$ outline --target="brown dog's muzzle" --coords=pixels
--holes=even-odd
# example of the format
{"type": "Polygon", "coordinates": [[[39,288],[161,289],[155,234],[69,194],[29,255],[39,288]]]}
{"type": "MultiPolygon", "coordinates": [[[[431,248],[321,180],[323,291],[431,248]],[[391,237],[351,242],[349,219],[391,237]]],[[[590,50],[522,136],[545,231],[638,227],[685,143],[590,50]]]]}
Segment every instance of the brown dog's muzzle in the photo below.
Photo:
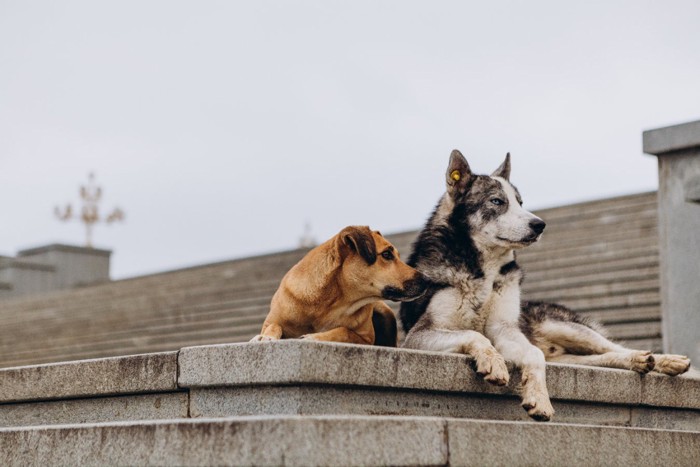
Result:
{"type": "Polygon", "coordinates": [[[428,281],[420,272],[415,277],[403,282],[402,287],[386,286],[382,291],[382,298],[394,301],[411,301],[419,298],[426,292],[428,285],[428,281]]]}

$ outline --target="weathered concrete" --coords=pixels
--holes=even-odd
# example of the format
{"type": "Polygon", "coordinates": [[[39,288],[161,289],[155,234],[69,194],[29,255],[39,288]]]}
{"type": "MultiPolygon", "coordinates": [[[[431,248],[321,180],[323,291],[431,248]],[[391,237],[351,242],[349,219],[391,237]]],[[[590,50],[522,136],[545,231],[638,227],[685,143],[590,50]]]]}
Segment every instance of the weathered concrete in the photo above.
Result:
{"type": "Polygon", "coordinates": [[[491,386],[478,378],[470,366],[470,361],[462,355],[335,343],[325,343],[297,340],[283,340],[274,342],[231,344],[181,348],[179,359],[180,373],[178,382],[181,387],[239,386],[246,385],[302,383],[315,383],[456,391],[471,391],[496,394],[508,393],[508,389],[491,386]]]}
{"type": "MultiPolygon", "coordinates": [[[[493,420],[520,421],[530,420],[515,397],[498,397],[473,394],[399,390],[401,389],[356,388],[320,386],[253,386],[228,388],[195,388],[190,390],[190,417],[223,417],[253,415],[386,415],[450,417],[493,420]]],[[[629,426],[632,422],[630,406],[564,401],[555,401],[555,421],[562,423],[587,423],[601,425],[629,426]]],[[[692,412],[696,417],[685,415],[686,423],[683,429],[700,430],[700,412],[692,412]]],[[[657,427],[657,419],[641,417],[638,426],[657,427]]]]}
{"type": "MultiPolygon", "coordinates": [[[[295,340],[283,340],[274,342],[191,347],[182,349],[179,357],[180,367],[179,386],[186,387],[235,386],[269,384],[312,383],[336,384],[443,391],[452,391],[494,394],[512,394],[519,381],[519,373],[511,368],[512,376],[510,384],[504,388],[495,387],[484,382],[474,372],[470,359],[463,355],[332,343],[324,343],[295,340]]],[[[610,403],[639,403],[641,398],[640,376],[632,371],[574,365],[547,364],[548,385],[551,396],[562,399],[594,401],[610,403]]]]}
{"type": "MultiPolygon", "coordinates": [[[[490,386],[478,377],[465,356],[398,349],[288,340],[277,342],[207,346],[183,349],[180,354],[180,386],[190,390],[190,414],[194,417],[217,417],[272,414],[333,414],[434,416],[502,420],[528,420],[525,412],[520,408],[516,388],[520,382],[519,371],[512,371],[510,384],[503,388],[490,386]]],[[[672,417],[676,415],[683,417],[682,430],[700,430],[700,407],[698,401],[700,378],[695,374],[672,378],[664,375],[651,374],[643,376],[631,371],[573,365],[548,364],[547,384],[556,412],[554,420],[558,422],[657,428],[675,427],[672,417]],[[652,407],[672,407],[685,410],[671,411],[666,415],[652,407]]]]}
{"type": "Polygon", "coordinates": [[[56,271],[54,282],[54,287],[60,289],[76,286],[109,281],[110,277],[110,261],[111,251],[108,250],[60,244],[52,244],[36,248],[26,249],[18,252],[18,258],[25,259],[55,267],[56,271]]]}
{"type": "Polygon", "coordinates": [[[97,396],[172,391],[177,389],[177,351],[77,361],[61,363],[0,369],[0,403],[21,401],[57,399],[86,396],[97,396]]]}
{"type": "Polygon", "coordinates": [[[61,426],[16,430],[0,429],[0,464],[9,466],[40,465],[103,465],[108,464],[131,465],[421,465],[445,465],[448,461],[446,424],[443,420],[430,418],[344,417],[254,417],[234,419],[110,424],[86,426],[61,426]]]}
{"type": "MultiPolygon", "coordinates": [[[[180,369],[179,386],[189,388],[223,386],[306,384],[314,383],[486,394],[514,394],[520,379],[519,371],[511,371],[511,381],[507,387],[495,387],[485,382],[475,374],[470,359],[463,355],[333,343],[310,342],[298,340],[283,340],[273,342],[192,347],[182,349],[179,357],[180,369]]],[[[547,369],[548,387],[552,398],[612,403],[639,403],[641,396],[638,374],[630,371],[579,366],[550,364],[547,369]]]]}
{"type": "Polygon", "coordinates": [[[687,408],[700,409],[700,373],[696,370],[692,370],[686,374],[671,378],[662,375],[651,373],[642,378],[642,404],[653,406],[687,408]]]}
{"type": "Polygon", "coordinates": [[[448,420],[448,430],[451,465],[537,465],[588,466],[696,465],[700,455],[700,432],[665,431],[627,428],[575,425],[492,422],[478,422],[466,420],[448,420]]]}
{"type": "Polygon", "coordinates": [[[105,397],[82,399],[69,399],[56,401],[0,404],[0,427],[87,423],[184,418],[188,417],[188,394],[184,392],[175,393],[145,394],[111,397],[105,397]]]}
{"type": "Polygon", "coordinates": [[[659,172],[659,185],[658,198],[661,296],[664,351],[670,353],[689,355],[692,361],[700,361],[700,290],[697,286],[697,280],[700,275],[700,250],[698,246],[700,227],[700,121],[647,131],[643,135],[644,152],[658,156],[659,172]]]}
{"type": "MultiPolygon", "coordinates": [[[[184,400],[187,410],[144,412],[133,419],[176,417],[220,417],[250,415],[320,414],[435,416],[501,420],[528,420],[520,406],[516,389],[520,382],[519,372],[514,370],[508,387],[492,387],[476,375],[468,358],[461,355],[354,345],[287,340],[278,342],[205,346],[182,349],[179,356],[179,383],[176,387],[177,352],[81,361],[0,370],[0,423],[19,425],[7,420],[34,420],[38,424],[129,419],[121,404],[130,404],[130,398],[103,398],[107,396],[152,393],[190,392],[188,400],[173,396],[178,402],[184,400]],[[42,405],[31,401],[52,401],[42,405]],[[92,410],[94,418],[84,415],[92,410]]],[[[700,378],[697,373],[674,378],[653,374],[642,376],[630,371],[570,365],[547,365],[548,388],[557,412],[554,420],[558,422],[624,426],[675,427],[672,416],[683,417],[682,430],[700,430],[700,378]],[[664,416],[663,406],[677,409],[664,416]],[[656,411],[646,414],[645,406],[656,411]]]]}
{"type": "MultiPolygon", "coordinates": [[[[631,413],[630,426],[670,430],[700,431],[700,411],[694,410],[674,409],[670,408],[638,407],[631,409],[631,413]]],[[[591,422],[581,422],[585,424],[591,422]]]]}
{"type": "Polygon", "coordinates": [[[657,155],[696,147],[700,147],[700,121],[695,121],[687,123],[649,130],[643,132],[643,151],[648,154],[657,155]]]}
{"type": "Polygon", "coordinates": [[[206,465],[540,465],[695,465],[700,457],[700,433],[592,426],[446,419],[423,417],[335,417],[247,417],[220,419],[54,426],[28,429],[0,429],[0,464],[5,465],[206,465]]]}

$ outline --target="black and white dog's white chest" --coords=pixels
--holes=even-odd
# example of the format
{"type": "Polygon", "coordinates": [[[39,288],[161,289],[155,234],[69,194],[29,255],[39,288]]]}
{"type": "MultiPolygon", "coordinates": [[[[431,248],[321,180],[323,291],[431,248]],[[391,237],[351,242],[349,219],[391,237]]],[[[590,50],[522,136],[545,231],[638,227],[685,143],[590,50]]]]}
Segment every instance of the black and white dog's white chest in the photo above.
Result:
{"type": "Polygon", "coordinates": [[[505,295],[519,295],[519,285],[521,273],[516,266],[503,271],[503,267],[487,272],[481,277],[476,278],[470,275],[462,277],[454,277],[451,285],[436,292],[432,297],[426,309],[426,318],[439,327],[446,329],[469,329],[483,333],[486,322],[498,308],[497,303],[505,295]]]}

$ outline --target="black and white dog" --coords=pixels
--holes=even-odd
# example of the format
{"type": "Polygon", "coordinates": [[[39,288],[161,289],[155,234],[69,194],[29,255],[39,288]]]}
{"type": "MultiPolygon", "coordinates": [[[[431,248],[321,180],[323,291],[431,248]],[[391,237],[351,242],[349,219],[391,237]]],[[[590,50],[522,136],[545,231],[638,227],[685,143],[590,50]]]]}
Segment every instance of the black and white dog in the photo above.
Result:
{"type": "Polygon", "coordinates": [[[551,361],[631,369],[643,373],[653,370],[673,375],[687,371],[690,363],[687,357],[671,355],[653,355],[649,352],[626,349],[605,339],[598,325],[559,305],[539,303],[521,303],[520,288],[523,274],[516,262],[514,250],[528,246],[539,239],[545,227],[545,222],[523,208],[519,191],[509,182],[510,154],[492,176],[474,175],[461,153],[455,149],[451,155],[446,177],[447,189],[415,243],[408,264],[422,272],[431,282],[428,292],[418,300],[401,304],[400,316],[407,335],[403,346],[410,348],[463,353],[474,357],[477,371],[491,384],[504,385],[510,380],[505,360],[513,362],[522,372],[521,398],[523,406],[533,419],[547,421],[555,414],[547,392],[545,373],[545,357],[551,361]]]}

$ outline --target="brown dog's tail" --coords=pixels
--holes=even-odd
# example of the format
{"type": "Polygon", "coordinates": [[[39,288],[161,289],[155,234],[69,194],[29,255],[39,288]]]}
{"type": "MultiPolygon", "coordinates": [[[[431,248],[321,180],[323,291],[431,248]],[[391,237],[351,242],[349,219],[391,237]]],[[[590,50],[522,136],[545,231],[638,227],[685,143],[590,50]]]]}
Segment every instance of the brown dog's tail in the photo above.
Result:
{"type": "Polygon", "coordinates": [[[382,302],[379,302],[374,305],[372,319],[375,335],[375,345],[380,346],[397,347],[397,324],[395,316],[392,310],[387,305],[382,302]]]}

